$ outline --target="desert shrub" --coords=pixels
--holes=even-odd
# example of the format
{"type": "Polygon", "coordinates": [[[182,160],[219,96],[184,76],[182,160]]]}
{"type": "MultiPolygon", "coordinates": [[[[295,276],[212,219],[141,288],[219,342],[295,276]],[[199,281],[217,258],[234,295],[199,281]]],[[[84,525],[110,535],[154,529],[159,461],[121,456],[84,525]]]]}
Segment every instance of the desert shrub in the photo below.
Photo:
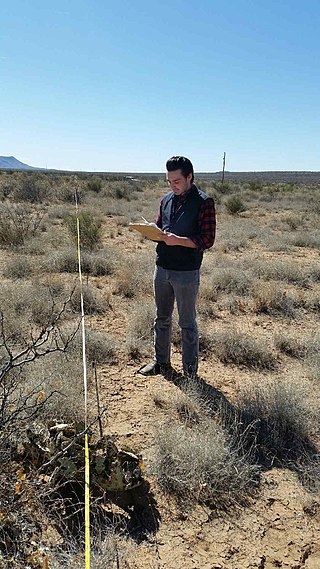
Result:
{"type": "Polygon", "coordinates": [[[87,189],[95,193],[100,193],[102,189],[102,182],[101,178],[95,177],[94,177],[87,182],[87,189]]]}
{"type": "Polygon", "coordinates": [[[12,279],[21,279],[29,277],[32,273],[33,269],[32,262],[28,258],[23,256],[14,257],[7,262],[6,267],[4,271],[5,276],[12,279]]]}
{"type": "Polygon", "coordinates": [[[51,206],[48,211],[48,218],[52,220],[62,220],[67,217],[71,214],[71,207],[67,205],[57,204],[58,205],[51,206]]]}
{"type": "Polygon", "coordinates": [[[292,214],[285,216],[283,220],[293,232],[303,225],[304,220],[304,216],[302,215],[297,215],[292,213],[292,214]]]}
{"type": "MultiPolygon", "coordinates": [[[[78,215],[79,220],[80,236],[81,247],[84,249],[92,250],[97,248],[101,243],[102,235],[102,221],[95,215],[89,212],[80,212],[78,215]]],[[[70,215],[65,218],[64,222],[71,237],[74,242],[77,243],[77,215],[70,215]]]]}
{"type": "Polygon", "coordinates": [[[8,292],[7,287],[2,287],[0,294],[0,317],[3,318],[3,323],[8,345],[13,346],[24,344],[25,339],[29,337],[32,330],[28,312],[20,309],[20,304],[18,300],[19,291],[17,291],[15,286],[12,286],[12,291],[8,292]]]}
{"type": "Polygon", "coordinates": [[[320,282],[320,266],[318,265],[319,266],[314,266],[310,269],[309,274],[311,279],[316,282],[320,282]]]}
{"type": "Polygon", "coordinates": [[[294,317],[295,312],[294,309],[296,305],[296,301],[292,295],[278,286],[276,283],[269,283],[257,282],[253,289],[253,309],[258,314],[269,314],[274,315],[281,314],[291,318],[294,317]]]}
{"type": "Polygon", "coordinates": [[[45,186],[41,180],[34,174],[28,174],[27,177],[23,177],[21,183],[15,190],[14,194],[17,201],[24,201],[32,203],[41,203],[45,196],[46,190],[45,186]]]}
{"type": "Polygon", "coordinates": [[[243,201],[240,196],[236,195],[232,195],[225,200],[224,204],[226,209],[229,214],[234,215],[235,215],[241,212],[245,211],[246,207],[243,201]]]}
{"type": "MultiPolygon", "coordinates": [[[[236,293],[240,295],[245,295],[249,294],[251,288],[252,282],[252,278],[247,274],[239,269],[233,268],[218,268],[213,271],[209,280],[210,285],[215,293],[223,292],[230,293],[236,293]]],[[[208,281],[206,287],[208,290],[208,281]]]]}
{"type": "Polygon", "coordinates": [[[281,332],[275,335],[274,341],[276,348],[280,350],[283,353],[289,356],[294,358],[301,359],[305,357],[307,353],[307,348],[306,343],[302,340],[295,337],[290,336],[286,333],[281,332]]]}
{"type": "Polygon", "coordinates": [[[248,221],[248,219],[234,217],[232,221],[227,219],[223,225],[220,232],[220,239],[217,243],[216,247],[221,248],[224,252],[229,251],[239,251],[246,248],[249,241],[254,239],[261,234],[261,229],[255,224],[248,221]]]}
{"type": "Polygon", "coordinates": [[[11,247],[20,246],[24,244],[26,240],[36,235],[40,232],[41,222],[43,216],[38,212],[24,206],[12,204],[9,206],[2,204],[0,206],[0,247],[11,247]]]}
{"type": "MultiPolygon", "coordinates": [[[[295,470],[297,473],[302,484],[314,495],[320,494],[320,453],[316,453],[314,456],[303,456],[295,462],[295,470]]],[[[320,513],[320,505],[318,501],[309,498],[304,505],[303,509],[306,514],[313,516],[320,513]]]]}
{"type": "Polygon", "coordinates": [[[91,274],[94,276],[101,276],[110,275],[114,274],[115,270],[115,266],[114,253],[110,250],[104,249],[96,253],[91,253],[91,274]]]}
{"type": "Polygon", "coordinates": [[[199,295],[198,302],[198,312],[205,320],[205,318],[209,319],[213,319],[217,318],[218,311],[217,310],[214,304],[208,300],[207,300],[199,295]]]}
{"type": "Polygon", "coordinates": [[[274,370],[276,366],[276,360],[271,350],[264,343],[257,341],[254,337],[244,334],[237,330],[227,330],[212,333],[212,348],[215,355],[224,363],[231,363],[249,368],[263,370],[274,370]]]}
{"type": "Polygon", "coordinates": [[[0,305],[5,317],[5,324],[8,336],[12,342],[20,344],[30,340],[31,336],[35,334],[39,327],[42,329],[53,324],[66,303],[67,305],[61,316],[61,322],[68,316],[68,299],[69,293],[65,292],[63,288],[52,287],[36,282],[27,281],[29,282],[10,283],[10,286],[2,286],[0,293],[0,305]]]}
{"type": "Polygon", "coordinates": [[[212,346],[214,339],[212,334],[207,328],[203,322],[200,322],[199,327],[199,351],[201,355],[207,355],[211,353],[212,351],[212,346]]]}
{"type": "Polygon", "coordinates": [[[235,185],[231,182],[224,181],[223,185],[221,182],[217,182],[214,184],[215,188],[219,193],[223,195],[234,192],[235,190],[235,185]]]}
{"type": "Polygon", "coordinates": [[[78,273],[78,257],[77,252],[75,248],[67,248],[60,250],[56,251],[49,255],[45,260],[43,264],[44,269],[48,271],[74,273],[78,273]]]}
{"type": "MultiPolygon", "coordinates": [[[[101,292],[96,289],[94,289],[89,285],[84,285],[82,288],[83,300],[84,314],[102,314],[106,312],[110,306],[110,300],[102,295],[101,292]]],[[[71,307],[74,312],[81,312],[81,291],[80,286],[77,286],[74,291],[72,295],[71,302],[71,307]]]]}
{"type": "Polygon", "coordinates": [[[132,298],[139,296],[152,294],[152,277],[154,269],[154,260],[153,256],[145,256],[138,255],[125,262],[120,259],[119,261],[117,270],[115,276],[115,292],[127,298],[132,298]]]}
{"type": "Polygon", "coordinates": [[[315,418],[315,410],[311,402],[305,383],[294,380],[277,379],[275,380],[263,380],[259,384],[249,385],[243,388],[236,401],[239,410],[246,419],[254,428],[257,449],[261,457],[268,457],[272,463],[274,459],[285,462],[291,460],[298,459],[312,448],[312,438],[317,422],[315,418]]]}
{"type": "Polygon", "coordinates": [[[221,299],[219,303],[219,310],[228,310],[231,314],[235,314],[244,313],[248,311],[250,306],[250,299],[245,299],[241,296],[234,294],[228,294],[221,299]]]}
{"type": "MultiPolygon", "coordinates": [[[[117,353],[118,347],[115,338],[110,334],[95,330],[90,328],[86,330],[85,334],[86,354],[87,362],[91,364],[103,365],[106,364],[114,364],[118,360],[117,353]]],[[[79,325],[67,350],[67,355],[73,358],[81,359],[83,347],[82,340],[82,327],[79,325]]],[[[62,333],[63,339],[71,337],[76,325],[75,323],[70,322],[63,326],[62,333]]]]}
{"type": "MultiPolygon", "coordinates": [[[[56,188],[55,186],[55,190],[54,194],[56,199],[62,202],[70,204],[75,204],[75,189],[72,184],[68,183],[67,179],[66,181],[61,181],[59,185],[56,188]]],[[[84,202],[83,197],[81,197],[82,204],[84,202]]]]}
{"type": "MultiPolygon", "coordinates": [[[[68,293],[63,289],[55,290],[49,286],[40,283],[38,284],[33,284],[29,294],[29,295],[21,299],[24,307],[29,309],[31,318],[34,323],[42,327],[42,328],[48,326],[54,322],[61,310],[64,303],[68,298],[68,293]]],[[[64,313],[62,320],[68,316],[68,309],[64,313]]]]}
{"type": "MultiPolygon", "coordinates": [[[[100,276],[113,274],[115,269],[114,255],[109,250],[102,250],[98,252],[83,251],[81,254],[81,269],[83,274],[90,274],[94,276],[100,276]]],[[[53,253],[45,260],[43,265],[46,270],[51,271],[73,273],[78,273],[78,255],[75,248],[66,248],[53,253]]]]}
{"type": "Polygon", "coordinates": [[[104,197],[109,197],[118,200],[123,200],[130,201],[134,198],[135,192],[137,189],[136,185],[131,183],[127,181],[108,181],[103,192],[104,197]]]}
{"type": "Polygon", "coordinates": [[[245,502],[253,487],[257,469],[246,460],[228,439],[220,426],[211,420],[203,420],[199,422],[194,422],[191,429],[187,424],[172,422],[162,425],[156,430],[155,441],[155,454],[152,469],[161,488],[178,499],[180,507],[187,507],[199,502],[221,510],[233,505],[245,502]]]}
{"type": "Polygon", "coordinates": [[[250,265],[256,276],[266,280],[280,280],[292,284],[307,287],[309,283],[309,277],[308,272],[304,270],[296,262],[286,261],[270,260],[267,262],[263,262],[256,260],[250,260],[250,265]]]}
{"type": "Polygon", "coordinates": [[[171,341],[174,346],[179,349],[181,349],[181,330],[178,322],[179,318],[177,308],[175,305],[172,318],[172,326],[171,341]]]}
{"type": "Polygon", "coordinates": [[[13,194],[15,187],[15,181],[7,177],[3,180],[1,180],[0,193],[0,199],[2,200],[7,198],[13,194]]]}
{"type": "Polygon", "coordinates": [[[192,427],[195,424],[200,424],[210,418],[210,405],[201,390],[198,379],[188,378],[185,382],[182,389],[175,395],[177,396],[171,398],[170,403],[173,404],[173,410],[177,415],[180,421],[186,426],[192,427]]]}
{"type": "Polygon", "coordinates": [[[296,247],[305,248],[310,248],[319,249],[320,247],[320,237],[318,236],[308,234],[304,233],[299,233],[295,235],[290,239],[290,244],[296,247]]]}
{"type": "Polygon", "coordinates": [[[270,251],[275,252],[285,252],[290,251],[292,247],[288,242],[288,238],[281,235],[276,234],[275,232],[270,232],[272,233],[267,233],[262,236],[262,238],[258,240],[270,251]]]}
{"type": "Polygon", "coordinates": [[[137,302],[131,307],[126,337],[126,348],[129,355],[134,358],[150,352],[153,342],[153,327],[155,312],[154,302],[150,299],[145,299],[143,303],[137,302]]]}
{"type": "Polygon", "coordinates": [[[256,181],[252,180],[253,181],[249,181],[248,184],[250,191],[254,192],[261,191],[263,188],[263,186],[261,182],[256,181]]]}
{"type": "Polygon", "coordinates": [[[110,334],[106,334],[95,330],[88,330],[86,334],[86,350],[88,361],[93,363],[94,362],[99,365],[106,364],[112,364],[116,363],[117,359],[117,345],[115,340],[110,334]]]}

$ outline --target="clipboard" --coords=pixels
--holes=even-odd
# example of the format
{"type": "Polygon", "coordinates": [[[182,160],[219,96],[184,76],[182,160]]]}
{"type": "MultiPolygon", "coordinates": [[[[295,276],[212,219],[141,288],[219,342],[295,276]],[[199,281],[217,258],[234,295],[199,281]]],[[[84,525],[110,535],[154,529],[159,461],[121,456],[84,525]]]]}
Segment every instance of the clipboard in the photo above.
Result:
{"type": "Polygon", "coordinates": [[[162,230],[154,225],[134,223],[129,223],[129,227],[138,231],[139,232],[145,237],[153,241],[160,241],[163,234],[164,234],[162,230]]]}

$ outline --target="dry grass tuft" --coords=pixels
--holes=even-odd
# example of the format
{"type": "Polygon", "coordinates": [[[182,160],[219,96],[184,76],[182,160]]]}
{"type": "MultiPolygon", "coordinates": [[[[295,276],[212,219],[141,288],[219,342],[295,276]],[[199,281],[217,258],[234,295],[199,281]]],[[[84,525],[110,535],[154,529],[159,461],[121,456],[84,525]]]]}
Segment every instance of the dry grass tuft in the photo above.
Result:
{"type": "MultiPolygon", "coordinates": [[[[85,314],[104,314],[110,307],[110,298],[108,298],[99,291],[89,285],[87,285],[82,287],[83,300],[84,310],[85,314]]],[[[72,294],[71,303],[72,310],[75,312],[81,312],[81,295],[80,288],[81,287],[77,286],[72,294]]]]}
{"type": "MultiPolygon", "coordinates": [[[[101,276],[113,274],[115,269],[114,257],[110,250],[103,249],[98,252],[83,251],[81,255],[81,265],[82,273],[94,276],[101,276]]],[[[74,273],[78,273],[78,256],[75,248],[65,248],[52,253],[48,256],[43,264],[44,269],[47,271],[74,273]]]]}
{"type": "Polygon", "coordinates": [[[134,358],[138,358],[142,355],[150,353],[153,343],[153,326],[155,314],[154,302],[150,299],[146,299],[143,304],[137,301],[135,303],[131,309],[126,338],[126,348],[129,355],[134,358]]]}
{"type": "Polygon", "coordinates": [[[33,271],[33,265],[31,261],[25,256],[15,256],[7,262],[4,272],[5,276],[14,280],[22,279],[27,278],[31,276],[33,271]]]}
{"type": "Polygon", "coordinates": [[[291,293],[286,291],[276,283],[265,283],[257,281],[253,289],[253,310],[258,314],[283,315],[290,318],[294,318],[295,312],[296,300],[291,293]]]}
{"type": "Polygon", "coordinates": [[[257,384],[244,387],[237,399],[237,404],[243,418],[247,423],[252,425],[256,443],[256,447],[261,458],[266,457],[272,462],[276,459],[282,463],[299,459],[310,452],[312,448],[312,437],[315,431],[317,423],[315,407],[311,403],[310,395],[304,382],[283,380],[278,378],[273,380],[264,380],[257,384]]]}
{"type": "Polygon", "coordinates": [[[171,422],[160,426],[157,430],[155,436],[155,454],[152,469],[161,488],[173,496],[178,500],[180,507],[189,507],[198,502],[223,510],[231,506],[245,503],[256,482],[257,468],[250,463],[230,442],[220,426],[211,420],[192,421],[192,429],[185,423],[177,423],[171,422]]]}
{"type": "Polygon", "coordinates": [[[152,277],[154,269],[154,260],[153,256],[142,255],[135,255],[132,259],[125,261],[120,260],[115,277],[115,292],[118,294],[127,298],[133,298],[139,296],[153,295],[152,284],[152,277]]]}
{"type": "Polygon", "coordinates": [[[305,358],[307,354],[308,348],[305,342],[299,338],[290,336],[286,333],[283,332],[276,334],[274,340],[276,348],[280,350],[283,353],[289,356],[294,358],[301,359],[305,358]]]}
{"type": "Polygon", "coordinates": [[[309,276],[308,272],[303,270],[300,265],[292,261],[269,260],[268,262],[263,262],[256,260],[251,260],[250,263],[251,268],[256,276],[266,280],[277,280],[284,281],[291,284],[305,287],[309,287],[309,276]]]}
{"type": "Polygon", "coordinates": [[[212,349],[214,354],[224,363],[231,363],[253,369],[262,370],[275,370],[277,363],[275,357],[271,350],[266,346],[264,342],[256,340],[254,337],[244,334],[237,330],[225,330],[212,333],[212,349]]]}

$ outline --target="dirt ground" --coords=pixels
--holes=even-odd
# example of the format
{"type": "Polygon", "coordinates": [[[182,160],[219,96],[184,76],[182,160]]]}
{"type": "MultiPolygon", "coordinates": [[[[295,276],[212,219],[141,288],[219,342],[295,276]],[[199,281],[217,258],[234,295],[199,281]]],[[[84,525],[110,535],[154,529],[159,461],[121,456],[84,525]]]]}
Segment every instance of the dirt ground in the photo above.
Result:
{"type": "MultiPolygon", "coordinates": [[[[142,454],[146,465],[146,474],[150,482],[156,504],[161,516],[159,531],[135,550],[134,557],[140,568],[159,567],[169,569],[245,569],[249,568],[270,569],[276,567],[320,569],[320,506],[319,499],[303,488],[296,475],[288,469],[273,468],[263,473],[259,490],[247,507],[225,512],[216,516],[204,507],[197,507],[184,516],[175,503],[161,492],[148,472],[148,466],[151,461],[155,427],[163,418],[163,409],[156,402],[160,400],[170,401],[176,397],[179,388],[161,376],[147,378],[136,372],[144,362],[126,360],[118,365],[100,369],[99,379],[102,401],[107,407],[105,429],[116,437],[120,445],[130,447],[142,454]]],[[[225,365],[214,359],[201,359],[199,369],[200,377],[208,384],[220,390],[224,395],[232,400],[242,382],[263,380],[261,373],[240,369],[235,366],[225,365]]],[[[112,316],[95,320],[93,327],[123,336],[130,310],[130,306],[114,296],[113,300],[114,310],[112,316]]],[[[234,324],[252,332],[258,330],[268,341],[279,324],[267,316],[243,315],[240,321],[239,316],[233,316],[234,324]]],[[[125,228],[113,243],[115,247],[126,247],[127,253],[140,251],[142,255],[154,250],[154,244],[142,240],[136,235],[131,235],[125,228]]],[[[299,334],[304,329],[317,330],[317,319],[306,315],[304,320],[298,320],[289,326],[296,327],[299,334]]],[[[319,253],[311,250],[302,254],[304,266],[318,262],[319,253]]],[[[181,355],[175,347],[172,354],[172,361],[174,368],[181,371],[181,355]]],[[[283,359],[281,374],[289,379],[292,370],[290,360],[283,359]]],[[[220,312],[221,323],[230,320],[230,314],[220,312]]],[[[250,253],[259,256],[259,249],[254,244],[250,253]]],[[[269,253],[275,257],[281,254],[269,253]]]]}

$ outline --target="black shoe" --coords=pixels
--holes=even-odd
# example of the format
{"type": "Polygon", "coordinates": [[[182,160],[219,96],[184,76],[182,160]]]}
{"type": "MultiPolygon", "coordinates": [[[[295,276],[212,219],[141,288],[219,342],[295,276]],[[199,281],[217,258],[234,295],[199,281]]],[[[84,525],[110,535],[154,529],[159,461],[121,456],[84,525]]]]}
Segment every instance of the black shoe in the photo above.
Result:
{"type": "Polygon", "coordinates": [[[137,372],[143,375],[148,376],[163,374],[161,375],[163,375],[167,374],[170,369],[171,371],[171,365],[172,364],[168,363],[161,364],[155,361],[154,361],[137,370],[139,371],[137,372]]]}

